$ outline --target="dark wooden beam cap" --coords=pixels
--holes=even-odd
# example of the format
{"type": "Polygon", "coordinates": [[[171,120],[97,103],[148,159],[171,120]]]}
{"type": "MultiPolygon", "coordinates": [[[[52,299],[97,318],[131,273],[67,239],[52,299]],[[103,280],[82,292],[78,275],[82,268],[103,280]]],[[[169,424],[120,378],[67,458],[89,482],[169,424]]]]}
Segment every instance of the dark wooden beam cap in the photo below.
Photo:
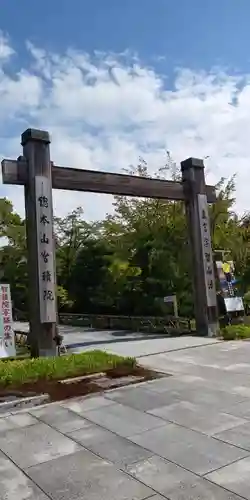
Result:
{"type": "Polygon", "coordinates": [[[23,146],[28,143],[27,142],[31,141],[35,141],[42,142],[49,145],[50,141],[51,143],[49,133],[46,131],[41,130],[37,129],[32,129],[30,128],[28,129],[22,133],[21,138],[21,145],[23,146]]]}
{"type": "Polygon", "coordinates": [[[199,159],[191,157],[181,162],[181,168],[182,172],[186,170],[188,170],[192,168],[203,168],[204,170],[204,164],[203,159],[199,159]]]}

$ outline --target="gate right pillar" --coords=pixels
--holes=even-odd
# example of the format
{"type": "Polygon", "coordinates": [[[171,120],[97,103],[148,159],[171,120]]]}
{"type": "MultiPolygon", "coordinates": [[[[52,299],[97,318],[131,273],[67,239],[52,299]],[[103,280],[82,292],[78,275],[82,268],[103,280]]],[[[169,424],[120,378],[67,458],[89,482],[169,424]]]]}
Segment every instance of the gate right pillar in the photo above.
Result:
{"type": "Polygon", "coordinates": [[[186,214],[188,222],[189,236],[191,246],[192,262],[193,287],[194,291],[194,306],[197,334],[212,337],[216,336],[219,330],[217,306],[216,288],[211,240],[210,224],[205,182],[204,167],[203,159],[189,158],[181,162],[182,178],[185,196],[185,200],[186,214]]]}

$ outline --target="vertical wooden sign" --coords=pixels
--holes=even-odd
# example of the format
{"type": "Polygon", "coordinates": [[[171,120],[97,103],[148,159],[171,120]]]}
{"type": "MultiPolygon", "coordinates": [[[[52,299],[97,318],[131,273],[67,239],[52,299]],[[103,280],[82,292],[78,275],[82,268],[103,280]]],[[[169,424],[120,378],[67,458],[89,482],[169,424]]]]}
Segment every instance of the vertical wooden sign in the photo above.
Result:
{"type": "Polygon", "coordinates": [[[210,225],[208,209],[207,198],[206,194],[198,194],[198,203],[199,217],[201,236],[201,240],[203,261],[205,281],[206,294],[207,302],[207,307],[215,307],[217,303],[216,294],[216,288],[214,272],[213,259],[211,240],[210,225]]]}
{"type": "Polygon", "coordinates": [[[39,278],[39,292],[40,314],[40,319],[41,323],[52,323],[56,322],[57,316],[56,308],[55,285],[54,245],[53,236],[53,220],[52,197],[52,193],[50,181],[47,177],[41,176],[35,176],[35,183],[36,209],[37,235],[38,266],[39,278]]]}
{"type": "Polygon", "coordinates": [[[53,217],[51,171],[50,150],[50,138],[48,132],[34,129],[27,129],[22,135],[23,154],[27,167],[27,180],[25,184],[25,200],[27,235],[29,284],[29,319],[30,323],[29,340],[31,347],[31,353],[32,357],[41,356],[54,356],[58,355],[55,341],[56,333],[57,315],[55,257],[55,248],[53,234],[53,217]]]}
{"type": "Polygon", "coordinates": [[[199,334],[211,337],[216,335],[218,331],[218,321],[217,302],[215,282],[211,241],[210,226],[206,189],[203,160],[194,158],[189,158],[181,163],[183,184],[186,200],[186,211],[188,220],[192,262],[193,260],[194,305],[196,325],[196,329],[199,334]]]}

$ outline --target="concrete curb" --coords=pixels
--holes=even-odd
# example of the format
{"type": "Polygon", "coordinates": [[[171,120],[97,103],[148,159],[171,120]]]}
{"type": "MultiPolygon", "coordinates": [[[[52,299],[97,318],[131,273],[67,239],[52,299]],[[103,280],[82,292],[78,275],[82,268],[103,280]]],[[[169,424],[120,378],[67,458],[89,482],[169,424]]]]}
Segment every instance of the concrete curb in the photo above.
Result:
{"type": "Polygon", "coordinates": [[[79,382],[83,380],[88,380],[97,379],[106,375],[104,372],[99,372],[97,373],[86,375],[76,377],[66,378],[68,379],[59,380],[59,383],[64,384],[71,384],[69,383],[79,382]]]}
{"type": "Polygon", "coordinates": [[[5,414],[3,413],[9,412],[13,410],[20,410],[31,407],[40,405],[47,402],[49,399],[49,395],[47,394],[43,394],[41,395],[31,396],[23,398],[19,398],[12,401],[8,401],[0,403],[0,414],[5,414]]]}
{"type": "MultiPolygon", "coordinates": [[[[8,415],[6,414],[20,413],[37,406],[41,407],[50,405],[63,404],[66,400],[51,402],[49,394],[39,394],[41,395],[29,396],[16,399],[12,401],[7,401],[0,403],[0,418],[8,415]]],[[[70,398],[72,401],[81,399],[85,399],[101,395],[113,391],[146,383],[146,382],[143,376],[128,376],[115,379],[117,384],[119,379],[122,382],[120,386],[112,387],[112,382],[110,385],[103,383],[103,386],[100,382],[100,390],[96,392],[70,398]],[[129,383],[123,383],[126,379],[129,383]]],[[[61,380],[60,383],[66,384],[71,382],[77,382],[83,379],[96,379],[105,377],[106,373],[101,372],[78,377],[74,377],[69,379],[61,380]]],[[[162,372],[156,372],[165,378],[166,374],[162,372]]]]}

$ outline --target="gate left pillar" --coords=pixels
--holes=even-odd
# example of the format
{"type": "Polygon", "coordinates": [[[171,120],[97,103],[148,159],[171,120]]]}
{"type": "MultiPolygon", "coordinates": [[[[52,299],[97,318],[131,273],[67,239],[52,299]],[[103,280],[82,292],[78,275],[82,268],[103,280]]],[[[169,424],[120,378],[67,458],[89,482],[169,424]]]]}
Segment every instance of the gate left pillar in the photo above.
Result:
{"type": "Polygon", "coordinates": [[[30,326],[29,339],[32,357],[43,356],[57,356],[56,335],[57,313],[56,288],[55,247],[53,227],[52,186],[50,152],[50,138],[48,132],[34,129],[28,129],[21,135],[21,143],[23,147],[23,156],[26,161],[27,169],[27,177],[25,185],[25,203],[29,284],[29,318],[30,326]]]}
{"type": "Polygon", "coordinates": [[[196,325],[196,330],[198,334],[210,337],[216,336],[219,330],[217,304],[216,287],[211,240],[209,212],[206,190],[203,159],[189,158],[181,163],[183,187],[184,188],[186,212],[189,229],[189,238],[191,246],[192,262],[193,266],[192,270],[193,278],[194,300],[194,306],[196,325]]]}

